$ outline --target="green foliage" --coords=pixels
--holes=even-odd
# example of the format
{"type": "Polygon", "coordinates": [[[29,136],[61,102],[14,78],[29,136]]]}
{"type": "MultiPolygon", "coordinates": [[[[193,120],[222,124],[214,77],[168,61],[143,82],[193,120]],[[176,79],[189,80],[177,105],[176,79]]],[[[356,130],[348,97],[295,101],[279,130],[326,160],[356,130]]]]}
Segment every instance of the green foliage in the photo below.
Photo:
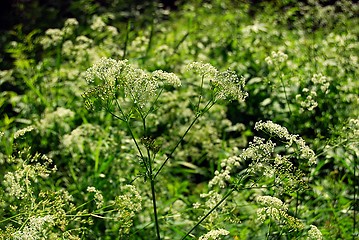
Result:
{"type": "Polygon", "coordinates": [[[358,236],[357,192],[358,188],[359,124],[358,37],[359,33],[357,13],[358,6],[349,1],[337,1],[334,5],[322,1],[271,1],[254,5],[246,2],[213,0],[205,3],[198,1],[183,2],[174,12],[157,3],[124,6],[121,1],[98,3],[74,0],[70,5],[75,17],[56,24],[58,28],[23,30],[20,25],[8,33],[5,50],[11,60],[1,59],[4,67],[0,72],[0,217],[0,239],[290,239],[350,239],[358,236]]]}

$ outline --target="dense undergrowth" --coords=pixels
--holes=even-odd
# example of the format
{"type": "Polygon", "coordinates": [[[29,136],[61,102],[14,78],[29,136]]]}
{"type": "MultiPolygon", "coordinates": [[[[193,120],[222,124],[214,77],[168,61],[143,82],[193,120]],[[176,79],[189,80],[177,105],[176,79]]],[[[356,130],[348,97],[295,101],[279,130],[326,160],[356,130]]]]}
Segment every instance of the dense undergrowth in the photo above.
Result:
{"type": "Polygon", "coordinates": [[[111,11],[112,6],[98,12],[94,8],[85,15],[64,20],[59,28],[51,28],[45,31],[36,28],[24,34],[19,26],[9,32],[4,47],[6,54],[0,74],[0,131],[0,239],[354,239],[358,236],[357,193],[358,189],[359,95],[358,66],[358,5],[348,1],[338,1],[332,4],[316,1],[301,2],[283,1],[253,5],[245,1],[185,1],[173,12],[156,3],[130,11],[111,11]]]}

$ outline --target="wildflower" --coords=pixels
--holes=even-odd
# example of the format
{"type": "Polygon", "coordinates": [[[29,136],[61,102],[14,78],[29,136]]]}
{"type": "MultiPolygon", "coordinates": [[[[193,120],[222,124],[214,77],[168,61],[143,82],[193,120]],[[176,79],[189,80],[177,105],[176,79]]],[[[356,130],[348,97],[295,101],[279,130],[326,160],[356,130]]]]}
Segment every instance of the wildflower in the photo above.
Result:
{"type": "Polygon", "coordinates": [[[230,70],[227,70],[223,72],[219,72],[215,67],[208,63],[205,64],[201,62],[193,62],[187,65],[187,70],[192,70],[197,73],[204,79],[209,80],[209,84],[213,93],[215,100],[224,99],[231,100],[235,99],[239,101],[244,101],[248,94],[248,93],[244,91],[245,80],[243,77],[239,78],[235,72],[230,70]]]}
{"type": "MultiPolygon", "coordinates": [[[[32,183],[37,181],[37,177],[47,178],[51,172],[56,170],[56,168],[52,169],[53,170],[49,169],[49,165],[52,164],[52,160],[44,155],[37,154],[33,155],[27,155],[27,160],[20,159],[16,160],[20,162],[22,167],[14,171],[5,173],[3,183],[5,187],[7,194],[18,199],[24,199],[27,197],[31,196],[33,192],[32,183]],[[43,161],[40,164],[39,160],[43,161]],[[34,163],[36,164],[29,164],[34,163]]],[[[27,150],[23,152],[20,152],[20,154],[27,154],[27,150]]]]}
{"type": "Polygon", "coordinates": [[[264,122],[260,121],[255,124],[255,129],[257,130],[261,130],[265,132],[271,136],[276,137],[287,142],[287,147],[291,146],[294,142],[299,148],[299,153],[301,158],[309,160],[308,161],[309,165],[313,165],[316,161],[315,154],[313,150],[308,147],[303,139],[297,135],[294,135],[290,134],[286,128],[274,123],[271,121],[264,122]]]}
{"type": "Polygon", "coordinates": [[[87,36],[80,35],[82,36],[77,36],[76,39],[76,43],[78,44],[77,48],[82,49],[84,49],[88,47],[92,44],[93,40],[86,37],[87,36]]]}
{"type": "MultiPolygon", "coordinates": [[[[318,103],[314,100],[313,96],[317,94],[311,94],[313,95],[308,95],[305,99],[300,102],[300,106],[304,109],[308,109],[306,110],[311,111],[318,106],[318,103]]],[[[296,99],[298,100],[300,99],[300,95],[296,95],[296,99]]]]}
{"type": "Polygon", "coordinates": [[[200,208],[201,204],[198,202],[194,203],[193,204],[193,208],[196,209],[200,208]]]}
{"type": "Polygon", "coordinates": [[[43,118],[38,122],[36,126],[39,130],[43,131],[49,128],[55,124],[56,123],[63,127],[62,128],[66,130],[69,126],[67,125],[65,120],[73,118],[75,114],[72,110],[61,107],[59,107],[53,112],[46,112],[43,118]]]}
{"type": "Polygon", "coordinates": [[[50,47],[52,46],[56,46],[60,44],[63,40],[64,34],[64,32],[59,29],[47,29],[45,33],[45,37],[41,39],[40,43],[42,44],[45,49],[50,47]]]}
{"type": "Polygon", "coordinates": [[[318,74],[314,74],[311,79],[311,81],[315,84],[313,85],[317,86],[319,85],[322,92],[324,93],[328,93],[328,89],[330,84],[329,85],[328,78],[320,73],[318,74]]]}
{"type": "Polygon", "coordinates": [[[172,73],[167,73],[161,70],[154,71],[153,73],[148,73],[129,64],[127,60],[121,60],[117,61],[110,58],[102,58],[86,71],[85,78],[88,83],[95,83],[99,82],[99,85],[91,89],[83,94],[86,104],[90,107],[94,107],[97,105],[102,106],[109,103],[116,95],[116,94],[121,92],[121,96],[124,101],[129,101],[140,109],[144,108],[151,100],[154,100],[158,93],[157,91],[164,85],[180,86],[181,83],[178,77],[172,73]]]}
{"type": "Polygon", "coordinates": [[[197,62],[193,62],[187,65],[187,70],[192,70],[196,73],[197,73],[202,76],[211,77],[215,76],[217,74],[218,70],[210,64],[208,63],[197,62]]]}
{"type": "Polygon", "coordinates": [[[276,124],[271,121],[263,122],[260,119],[260,121],[255,123],[255,125],[254,129],[257,130],[261,130],[272,136],[275,136],[280,138],[289,140],[290,139],[290,135],[288,131],[285,127],[283,127],[278,124],[276,124]]]}
{"type": "Polygon", "coordinates": [[[16,231],[13,235],[13,239],[15,240],[30,239],[42,239],[42,238],[46,232],[45,224],[48,224],[47,228],[51,227],[54,223],[54,217],[50,215],[46,215],[42,217],[31,217],[28,222],[23,228],[24,229],[16,231]]]}
{"type": "Polygon", "coordinates": [[[294,230],[301,230],[304,228],[304,224],[298,219],[291,216],[287,214],[287,210],[288,210],[287,206],[283,204],[283,202],[279,199],[275,197],[267,196],[257,196],[256,200],[259,204],[265,206],[257,210],[258,220],[263,223],[266,219],[271,219],[273,220],[284,227],[287,228],[294,230]]]}
{"type": "Polygon", "coordinates": [[[113,59],[109,58],[101,58],[100,60],[96,62],[93,66],[86,70],[85,79],[88,83],[94,83],[95,79],[99,79],[103,85],[107,85],[111,87],[113,87],[118,79],[119,79],[124,67],[128,66],[127,60],[121,61],[117,61],[113,59]]]}
{"type": "Polygon", "coordinates": [[[101,17],[95,15],[92,19],[92,23],[90,27],[91,29],[95,31],[102,32],[106,26],[106,24],[102,19],[101,17]]]}
{"type": "Polygon", "coordinates": [[[104,201],[102,193],[94,187],[90,187],[90,185],[87,189],[88,192],[93,192],[95,193],[94,198],[94,200],[96,204],[97,208],[101,208],[103,205],[104,201]]]}
{"type": "Polygon", "coordinates": [[[265,59],[268,65],[278,65],[284,62],[288,59],[288,55],[280,51],[277,52],[273,51],[269,57],[268,55],[265,59]]]}
{"type": "Polygon", "coordinates": [[[163,80],[163,82],[167,84],[168,85],[172,86],[177,87],[181,86],[181,82],[179,78],[173,73],[168,73],[161,70],[157,70],[153,72],[152,71],[152,76],[155,78],[163,80]]]}
{"type": "Polygon", "coordinates": [[[219,229],[215,230],[212,230],[207,233],[206,234],[199,237],[199,240],[215,240],[220,239],[220,236],[225,236],[229,235],[229,231],[228,231],[224,229],[219,229]]]}
{"type": "Polygon", "coordinates": [[[22,136],[28,132],[29,132],[35,129],[35,127],[33,126],[29,126],[25,128],[19,130],[14,133],[14,139],[16,139],[22,136]]]}
{"type": "Polygon", "coordinates": [[[107,26],[106,28],[107,32],[108,32],[113,36],[114,36],[118,35],[118,31],[116,27],[111,26],[107,26]]]}
{"type": "Polygon", "coordinates": [[[356,139],[354,138],[359,139],[359,119],[349,119],[349,122],[348,127],[350,131],[350,137],[351,135],[354,139],[356,139]]]}
{"type": "Polygon", "coordinates": [[[310,240],[321,240],[323,239],[322,234],[316,226],[312,225],[309,226],[311,227],[309,231],[308,230],[308,235],[307,239],[310,240]]]}
{"type": "Polygon", "coordinates": [[[79,24],[77,20],[78,19],[73,18],[69,18],[65,21],[64,25],[65,27],[72,26],[78,26],[79,24]]]}
{"type": "Polygon", "coordinates": [[[283,204],[283,202],[281,200],[275,197],[269,196],[257,196],[256,199],[257,203],[261,203],[259,204],[272,207],[279,209],[282,209],[286,211],[289,209],[283,204]]]}
{"type": "Polygon", "coordinates": [[[225,188],[227,186],[226,182],[228,182],[230,180],[231,176],[231,171],[234,170],[235,167],[239,167],[240,163],[239,164],[240,158],[236,156],[233,156],[226,159],[222,160],[221,165],[222,168],[221,171],[215,171],[215,175],[213,179],[209,181],[209,187],[213,187],[213,186],[217,185],[221,188],[225,188]]]}
{"type": "Polygon", "coordinates": [[[63,29],[62,30],[65,36],[69,36],[73,34],[75,27],[77,27],[79,23],[78,22],[75,18],[69,18],[65,21],[63,29]]]}
{"type": "Polygon", "coordinates": [[[229,70],[226,71],[217,73],[215,78],[211,81],[211,85],[214,90],[215,94],[218,99],[225,99],[230,100],[235,99],[239,101],[244,101],[245,99],[248,95],[248,93],[243,90],[245,85],[245,81],[244,77],[238,78],[237,74],[233,71],[229,70]]]}
{"type": "Polygon", "coordinates": [[[122,236],[128,234],[133,223],[133,218],[137,212],[139,212],[142,208],[142,198],[135,186],[131,185],[126,185],[122,187],[123,194],[117,197],[116,198],[115,202],[115,206],[118,211],[115,216],[120,224],[120,226],[121,226],[119,230],[120,236],[122,236]]]}
{"type": "Polygon", "coordinates": [[[71,56],[73,54],[74,50],[74,45],[72,41],[71,40],[67,40],[63,43],[62,50],[62,54],[65,56],[71,56]]]}

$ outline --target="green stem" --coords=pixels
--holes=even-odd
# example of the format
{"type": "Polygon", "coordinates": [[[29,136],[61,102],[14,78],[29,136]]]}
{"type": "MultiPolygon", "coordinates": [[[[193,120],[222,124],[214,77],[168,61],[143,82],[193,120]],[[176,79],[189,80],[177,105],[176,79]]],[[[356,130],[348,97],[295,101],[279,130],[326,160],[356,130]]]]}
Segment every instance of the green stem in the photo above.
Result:
{"type": "Polygon", "coordinates": [[[149,170],[147,164],[145,160],[142,152],[136,139],[129,123],[129,120],[124,116],[122,111],[118,103],[117,103],[124,118],[122,118],[113,113],[114,112],[109,111],[110,114],[116,118],[120,120],[125,122],[126,123],[126,127],[130,134],[132,139],[133,140],[140,155],[142,161],[146,168],[146,171],[149,172],[149,170]]]}
{"type": "Polygon", "coordinates": [[[182,141],[183,141],[184,138],[195,123],[200,116],[198,113],[185,132],[181,137],[180,139],[165,160],[157,171],[155,175],[154,174],[154,179],[155,179],[162,169],[167,162],[172,156],[174,152],[182,141]]]}
{"type": "Polygon", "coordinates": [[[127,25],[126,34],[125,38],[124,47],[122,59],[125,59],[127,56],[127,49],[129,38],[129,33],[131,30],[131,20],[128,20],[127,25]]]}
{"type": "Polygon", "coordinates": [[[199,118],[200,117],[212,107],[215,103],[215,102],[211,100],[211,101],[208,102],[201,112],[197,112],[196,116],[191,123],[179,140],[175,146],[157,171],[155,175],[154,176],[154,180],[167,162],[172,156],[174,152],[187,134],[199,118]]]}
{"type": "MultiPolygon", "coordinates": [[[[155,226],[157,235],[157,239],[159,240],[161,239],[160,235],[160,231],[158,218],[157,211],[156,199],[155,190],[155,183],[154,179],[151,179],[150,184],[151,182],[151,189],[153,205],[153,208],[155,220],[155,226]]],[[[151,168],[151,165],[150,166],[151,168]]],[[[152,172],[152,169],[151,170],[152,172]]]]}
{"type": "Polygon", "coordinates": [[[354,187],[354,191],[353,208],[353,230],[352,234],[353,240],[355,239],[357,233],[356,230],[356,199],[357,187],[356,189],[357,183],[356,169],[357,167],[357,160],[358,159],[354,158],[354,187]]]}
{"type": "Polygon", "coordinates": [[[201,92],[199,96],[197,107],[197,111],[198,113],[199,109],[201,103],[203,92],[203,87],[204,79],[204,75],[202,75],[201,82],[201,92]]]}
{"type": "Polygon", "coordinates": [[[283,88],[286,100],[290,115],[291,116],[292,116],[292,112],[290,107],[289,100],[287,95],[285,86],[283,81],[283,77],[281,73],[280,78],[280,80],[283,88]]]}
{"type": "MultiPolygon", "coordinates": [[[[155,226],[157,237],[158,240],[160,240],[161,239],[160,234],[160,230],[158,218],[157,209],[156,199],[155,188],[155,180],[153,176],[152,162],[150,148],[149,150],[149,146],[146,146],[147,156],[147,165],[148,163],[147,173],[150,178],[151,190],[152,200],[153,206],[153,210],[155,221],[155,226]]],[[[144,136],[147,137],[146,117],[147,116],[143,116],[143,115],[139,108],[138,109],[139,113],[142,120],[143,126],[144,136]]],[[[155,157],[154,155],[153,158],[155,157]]]]}
{"type": "Polygon", "coordinates": [[[201,218],[191,230],[189,230],[185,236],[180,239],[183,240],[196,228],[205,220],[208,216],[224,202],[235,190],[236,189],[232,188],[216,205],[204,216],[201,218]]]}

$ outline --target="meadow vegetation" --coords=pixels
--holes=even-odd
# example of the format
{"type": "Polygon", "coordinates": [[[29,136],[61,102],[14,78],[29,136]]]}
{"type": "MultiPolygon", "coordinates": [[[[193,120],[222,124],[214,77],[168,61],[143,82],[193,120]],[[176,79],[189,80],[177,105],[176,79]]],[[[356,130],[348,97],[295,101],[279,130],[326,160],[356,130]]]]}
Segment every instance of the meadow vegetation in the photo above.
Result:
{"type": "Polygon", "coordinates": [[[73,1],[74,13],[82,13],[59,21],[57,27],[23,29],[19,25],[4,36],[0,76],[0,239],[291,239],[356,239],[358,235],[359,118],[358,41],[359,32],[358,5],[351,1],[266,1],[255,5],[249,1],[182,1],[175,9],[168,8],[159,3],[146,2],[125,10],[119,0],[101,8],[96,1],[73,1]]]}

